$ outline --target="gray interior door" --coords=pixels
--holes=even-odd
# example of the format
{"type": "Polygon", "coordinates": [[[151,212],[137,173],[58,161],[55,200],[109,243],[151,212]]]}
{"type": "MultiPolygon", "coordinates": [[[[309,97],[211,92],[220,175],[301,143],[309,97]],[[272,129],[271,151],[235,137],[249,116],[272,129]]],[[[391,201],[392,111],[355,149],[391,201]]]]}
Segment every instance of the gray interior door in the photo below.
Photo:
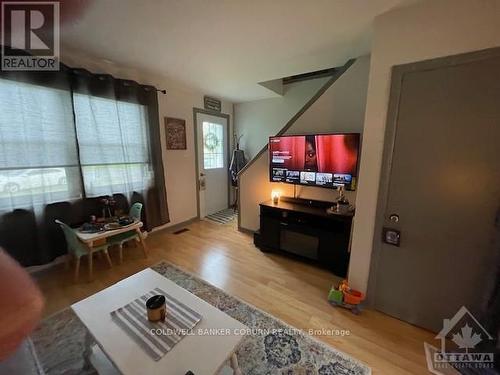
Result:
{"type": "Polygon", "coordinates": [[[500,204],[500,54],[493,53],[486,58],[481,53],[479,59],[446,58],[440,63],[432,62],[431,66],[415,64],[399,75],[401,89],[391,92],[393,113],[393,132],[386,146],[385,173],[386,180],[382,182],[379,208],[384,212],[378,223],[380,234],[376,234],[379,249],[375,283],[375,308],[406,321],[433,331],[440,331],[444,318],[451,318],[463,304],[474,314],[486,300],[486,291],[496,269],[495,220],[500,204]],[[387,244],[382,240],[382,226],[402,231],[400,247],[387,244]]]}

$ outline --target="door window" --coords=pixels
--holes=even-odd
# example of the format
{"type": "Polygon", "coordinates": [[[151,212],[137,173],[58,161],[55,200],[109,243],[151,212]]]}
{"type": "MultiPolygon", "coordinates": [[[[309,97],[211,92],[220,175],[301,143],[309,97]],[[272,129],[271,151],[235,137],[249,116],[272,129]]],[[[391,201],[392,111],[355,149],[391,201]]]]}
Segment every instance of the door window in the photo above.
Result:
{"type": "Polygon", "coordinates": [[[223,125],[203,121],[203,141],[204,169],[209,169],[224,168],[224,148],[223,125]]]}

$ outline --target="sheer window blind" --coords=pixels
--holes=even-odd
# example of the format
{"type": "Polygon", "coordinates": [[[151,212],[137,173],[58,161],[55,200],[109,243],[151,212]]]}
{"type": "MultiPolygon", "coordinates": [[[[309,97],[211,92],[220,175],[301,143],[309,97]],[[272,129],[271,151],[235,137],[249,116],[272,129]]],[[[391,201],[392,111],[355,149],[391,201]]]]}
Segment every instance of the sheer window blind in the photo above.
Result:
{"type": "Polygon", "coordinates": [[[81,164],[86,195],[90,197],[120,193],[128,193],[145,190],[153,184],[153,173],[150,162],[150,149],[147,131],[147,108],[140,104],[75,93],[74,102],[77,132],[81,164]]]}
{"type": "Polygon", "coordinates": [[[8,80],[0,78],[0,211],[9,211],[13,209],[36,206],[56,201],[81,197],[81,188],[74,126],[70,92],[57,89],[8,80]]]}
{"type": "Polygon", "coordinates": [[[16,208],[34,207],[54,202],[75,199],[82,196],[93,197],[118,193],[130,194],[135,191],[143,191],[153,185],[154,175],[150,160],[150,149],[147,126],[147,109],[144,105],[77,93],[72,96],[70,91],[0,79],[0,168],[0,211],[10,211],[16,208]]]}

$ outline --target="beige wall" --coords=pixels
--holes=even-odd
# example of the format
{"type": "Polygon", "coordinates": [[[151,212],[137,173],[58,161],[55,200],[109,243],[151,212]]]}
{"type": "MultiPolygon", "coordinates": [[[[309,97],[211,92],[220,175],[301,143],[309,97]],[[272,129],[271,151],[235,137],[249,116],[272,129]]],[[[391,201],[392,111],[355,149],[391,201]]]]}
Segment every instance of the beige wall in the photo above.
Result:
{"type": "Polygon", "coordinates": [[[389,96],[391,67],[400,64],[483,49],[500,45],[500,2],[496,0],[430,0],[386,13],[376,18],[374,26],[374,37],[372,49],[370,74],[363,141],[360,176],[357,197],[357,208],[352,243],[349,279],[352,287],[366,291],[368,281],[374,231],[375,217],[382,157],[385,127],[389,96]]]}
{"type": "MultiPolygon", "coordinates": [[[[96,73],[108,73],[118,78],[131,79],[143,84],[151,84],[160,89],[167,89],[167,94],[158,94],[161,139],[162,145],[162,156],[164,164],[168,204],[171,222],[165,226],[171,226],[191,219],[197,216],[196,182],[193,115],[193,107],[203,108],[203,93],[182,85],[170,79],[151,74],[75,53],[74,51],[63,50],[63,62],[74,67],[82,67],[96,73]],[[166,116],[186,119],[187,150],[166,150],[164,120],[166,116]]],[[[222,101],[222,112],[231,115],[230,139],[232,139],[233,103],[226,101],[222,101]]]]}
{"type": "MultiPolygon", "coordinates": [[[[348,132],[362,132],[364,117],[370,60],[368,55],[360,58],[305,112],[299,118],[285,134],[348,132]]],[[[293,196],[293,185],[269,182],[268,161],[268,153],[266,152],[259,157],[240,177],[240,226],[244,229],[255,231],[259,228],[259,203],[270,199],[271,191],[278,190],[282,195],[293,196]]],[[[312,187],[297,187],[297,195],[304,198],[333,201],[338,194],[336,190],[312,187]]],[[[356,199],[356,192],[347,192],[348,198],[353,204],[356,199]]],[[[297,108],[290,118],[301,109],[297,108]]]]}
{"type": "Polygon", "coordinates": [[[251,159],[268,143],[268,137],[276,134],[312,97],[326,82],[329,79],[324,77],[316,79],[294,83],[284,86],[285,90],[283,97],[258,100],[250,102],[239,103],[234,105],[235,123],[236,125],[235,130],[238,135],[244,135],[241,139],[240,146],[245,152],[247,159],[251,159]]]}
{"type": "MultiPolygon", "coordinates": [[[[195,148],[193,117],[193,107],[203,108],[203,94],[196,92],[188,92],[181,90],[167,89],[167,95],[159,95],[160,115],[161,119],[166,116],[186,119],[187,150],[166,150],[164,127],[162,123],[161,129],[162,145],[164,165],[166,170],[166,182],[171,223],[166,226],[169,226],[189,220],[197,216],[197,205],[196,194],[197,196],[195,161],[195,148]]],[[[232,103],[227,102],[223,102],[222,111],[224,113],[230,114],[230,131],[228,137],[231,142],[232,139],[232,124],[233,120],[232,103]]]]}

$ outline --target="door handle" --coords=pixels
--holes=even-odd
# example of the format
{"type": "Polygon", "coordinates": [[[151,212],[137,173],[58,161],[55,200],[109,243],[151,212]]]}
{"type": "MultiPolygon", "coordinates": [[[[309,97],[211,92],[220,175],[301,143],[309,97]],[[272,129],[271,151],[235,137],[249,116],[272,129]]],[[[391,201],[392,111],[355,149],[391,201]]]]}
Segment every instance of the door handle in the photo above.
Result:
{"type": "Polygon", "coordinates": [[[400,218],[398,214],[392,214],[389,216],[389,220],[394,223],[398,223],[400,218]]]}

